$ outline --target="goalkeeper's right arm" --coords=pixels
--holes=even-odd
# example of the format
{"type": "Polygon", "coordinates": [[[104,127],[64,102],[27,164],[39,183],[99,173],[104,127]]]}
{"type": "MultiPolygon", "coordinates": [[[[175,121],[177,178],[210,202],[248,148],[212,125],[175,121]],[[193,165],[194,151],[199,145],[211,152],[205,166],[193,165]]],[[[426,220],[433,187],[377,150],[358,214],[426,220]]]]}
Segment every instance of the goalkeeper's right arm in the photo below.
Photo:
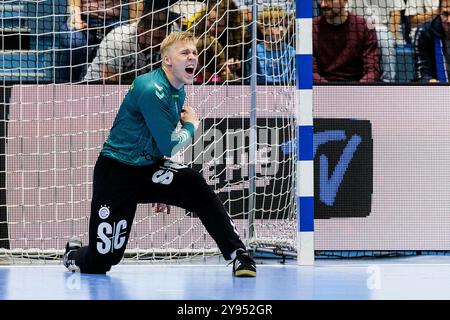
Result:
{"type": "Polygon", "coordinates": [[[190,143],[198,126],[199,122],[194,110],[190,107],[186,107],[181,110],[180,121],[183,127],[176,133],[176,125],[173,121],[173,107],[171,107],[167,97],[169,93],[165,91],[160,92],[156,92],[153,86],[149,85],[144,92],[138,99],[139,108],[143,115],[145,121],[155,141],[158,148],[163,155],[167,157],[171,157],[190,143]]]}

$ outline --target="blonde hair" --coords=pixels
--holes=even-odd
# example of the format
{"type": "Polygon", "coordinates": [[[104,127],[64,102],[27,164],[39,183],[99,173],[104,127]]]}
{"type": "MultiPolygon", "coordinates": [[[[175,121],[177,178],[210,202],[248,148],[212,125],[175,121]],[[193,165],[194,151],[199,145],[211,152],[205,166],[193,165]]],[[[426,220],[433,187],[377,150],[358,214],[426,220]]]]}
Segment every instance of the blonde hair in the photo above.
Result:
{"type": "Polygon", "coordinates": [[[179,32],[173,32],[168,35],[162,42],[160,46],[160,51],[161,57],[165,57],[164,56],[172,45],[177,42],[192,42],[195,46],[197,42],[197,39],[189,32],[185,31],[181,31],[179,32]]]}

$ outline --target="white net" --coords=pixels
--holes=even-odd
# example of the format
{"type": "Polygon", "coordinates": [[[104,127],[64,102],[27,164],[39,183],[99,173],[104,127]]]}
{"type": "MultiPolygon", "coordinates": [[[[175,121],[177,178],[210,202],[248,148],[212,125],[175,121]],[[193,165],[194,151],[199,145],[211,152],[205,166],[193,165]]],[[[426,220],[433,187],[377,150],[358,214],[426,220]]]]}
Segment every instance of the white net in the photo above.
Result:
{"type": "MultiPolygon", "coordinates": [[[[0,258],[9,262],[47,261],[60,258],[67,239],[76,234],[87,244],[93,167],[123,98],[133,78],[159,66],[158,45],[167,33],[179,29],[189,29],[198,37],[199,61],[194,85],[186,87],[186,104],[194,107],[202,121],[193,144],[173,158],[200,171],[215,190],[234,220],[246,245],[262,247],[273,246],[294,247],[296,230],[294,179],[295,129],[293,110],[295,87],[294,13],[293,2],[259,4],[257,30],[252,30],[253,18],[250,4],[227,1],[212,2],[176,1],[146,1],[133,3],[105,1],[3,1],[2,35],[4,39],[18,39],[18,46],[2,56],[4,66],[1,111],[1,157],[0,258]],[[255,124],[250,120],[252,101],[256,111],[255,124]],[[252,142],[256,147],[253,162],[249,146],[252,142]],[[251,129],[256,131],[257,141],[250,141],[251,129]],[[90,32],[95,33],[97,43],[90,43],[90,32]],[[249,169],[249,162],[255,164],[255,176],[249,169]],[[84,43],[77,42],[84,31],[84,43]],[[82,24],[83,29],[76,29],[75,23],[82,24]],[[258,82],[258,86],[251,86],[252,79],[258,82]],[[11,22],[12,28],[3,27],[11,22]]],[[[133,261],[175,260],[219,254],[217,247],[195,215],[174,207],[170,215],[155,212],[151,205],[139,205],[133,225],[125,257],[133,261]]]]}

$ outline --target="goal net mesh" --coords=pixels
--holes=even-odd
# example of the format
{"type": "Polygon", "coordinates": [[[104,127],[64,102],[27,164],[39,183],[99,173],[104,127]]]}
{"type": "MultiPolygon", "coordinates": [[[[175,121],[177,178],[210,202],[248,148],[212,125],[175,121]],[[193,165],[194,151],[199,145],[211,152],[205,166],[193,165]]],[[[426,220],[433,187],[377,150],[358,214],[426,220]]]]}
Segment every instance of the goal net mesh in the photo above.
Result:
{"type": "MultiPolygon", "coordinates": [[[[0,260],[15,263],[56,260],[61,258],[67,239],[77,235],[87,245],[93,168],[122,100],[134,78],[160,66],[159,39],[168,33],[178,30],[190,30],[198,39],[199,64],[195,72],[195,84],[186,86],[186,105],[193,106],[202,121],[192,145],[172,158],[199,170],[224,203],[246,245],[253,248],[280,247],[294,249],[296,233],[295,174],[295,125],[293,116],[295,85],[294,3],[290,1],[259,3],[254,7],[247,1],[136,1],[83,1],[77,6],[76,1],[4,1],[1,5],[4,12],[1,31],[10,48],[4,48],[1,58],[4,66],[2,77],[0,168],[0,260]],[[256,111],[256,122],[252,127],[250,119],[252,105],[256,111]],[[249,174],[249,163],[255,163],[255,176],[249,174]],[[256,130],[257,141],[250,141],[250,130],[256,130]],[[254,159],[250,158],[250,143],[256,147],[254,159]],[[252,7],[258,10],[255,16],[252,7]]],[[[196,215],[180,208],[172,208],[172,214],[157,213],[150,204],[139,204],[125,255],[126,261],[175,261],[186,258],[202,258],[220,253],[196,215]]]]}

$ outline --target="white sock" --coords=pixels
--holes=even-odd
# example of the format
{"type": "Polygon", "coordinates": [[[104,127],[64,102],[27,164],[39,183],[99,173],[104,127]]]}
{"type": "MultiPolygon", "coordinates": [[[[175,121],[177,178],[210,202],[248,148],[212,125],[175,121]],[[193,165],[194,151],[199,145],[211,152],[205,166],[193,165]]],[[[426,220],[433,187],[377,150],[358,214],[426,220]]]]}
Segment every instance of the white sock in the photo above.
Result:
{"type": "Polygon", "coordinates": [[[231,259],[234,260],[236,258],[236,254],[238,250],[241,250],[245,252],[246,251],[242,248],[239,248],[237,249],[230,254],[231,259]]]}

